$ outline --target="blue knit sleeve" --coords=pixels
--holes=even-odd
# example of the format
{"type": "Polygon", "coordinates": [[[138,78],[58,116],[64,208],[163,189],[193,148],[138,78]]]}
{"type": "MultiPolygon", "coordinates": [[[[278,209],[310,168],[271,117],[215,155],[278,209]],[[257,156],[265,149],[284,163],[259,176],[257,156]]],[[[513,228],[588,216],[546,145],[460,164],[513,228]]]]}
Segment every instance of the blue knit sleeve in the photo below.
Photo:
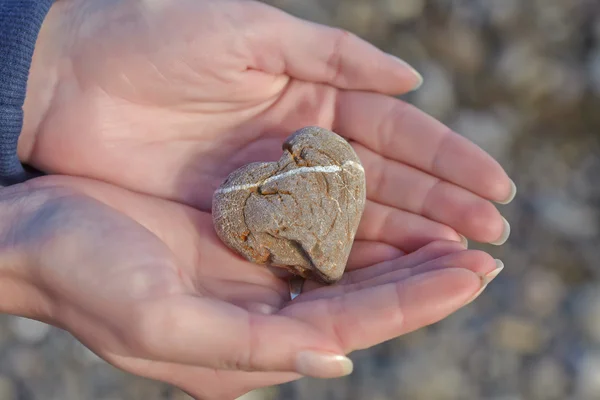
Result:
{"type": "Polygon", "coordinates": [[[28,76],[33,54],[34,47],[42,24],[54,0],[0,0],[0,185],[8,185],[27,180],[31,175],[21,163],[17,155],[17,145],[23,122],[23,106],[25,98],[28,76]]]}

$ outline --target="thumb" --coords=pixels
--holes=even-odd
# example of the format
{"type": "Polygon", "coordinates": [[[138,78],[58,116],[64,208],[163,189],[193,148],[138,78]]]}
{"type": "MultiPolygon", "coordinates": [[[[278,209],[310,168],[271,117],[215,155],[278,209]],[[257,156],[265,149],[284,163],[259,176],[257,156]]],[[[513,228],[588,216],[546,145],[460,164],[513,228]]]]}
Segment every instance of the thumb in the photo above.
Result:
{"type": "Polygon", "coordinates": [[[286,74],[294,78],[311,82],[325,83],[341,89],[365,90],[394,95],[399,95],[418,88],[422,82],[422,76],[405,62],[384,52],[353,34],[341,29],[326,26],[300,19],[275,8],[261,3],[249,2],[245,5],[252,10],[252,18],[254,22],[249,30],[253,33],[248,35],[251,50],[255,56],[253,68],[273,74],[286,74]]]}
{"type": "Polygon", "coordinates": [[[128,343],[134,343],[141,357],[148,357],[154,360],[227,370],[295,372],[302,375],[320,378],[332,378],[351,374],[353,367],[351,360],[347,358],[339,345],[309,325],[286,316],[254,314],[229,304],[195,296],[185,296],[170,300],[163,299],[153,304],[144,304],[142,318],[134,318],[133,328],[128,331],[134,334],[128,343]]]}

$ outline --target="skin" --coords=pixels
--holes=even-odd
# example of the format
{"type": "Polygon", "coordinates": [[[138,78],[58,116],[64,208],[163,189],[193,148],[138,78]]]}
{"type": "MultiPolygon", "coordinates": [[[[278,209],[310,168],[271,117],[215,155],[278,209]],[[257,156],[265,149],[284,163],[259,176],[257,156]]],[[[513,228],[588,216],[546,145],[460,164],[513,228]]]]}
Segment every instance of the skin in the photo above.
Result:
{"type": "Polygon", "coordinates": [[[347,32],[306,22],[258,2],[222,0],[132,1],[57,0],[46,19],[35,50],[26,99],[24,127],[18,148],[20,159],[52,175],[0,191],[1,236],[0,311],[39,319],[66,329],[111,364],[130,372],[176,385],[199,399],[232,399],[252,389],[299,378],[297,357],[304,349],[340,355],[367,348],[442,319],[471,300],[496,264],[488,254],[464,249],[459,233],[481,242],[493,242],[503,235],[503,219],[493,203],[513,197],[511,181],[498,163],[478,147],[420,111],[392,96],[412,90],[420,81],[411,68],[347,32]],[[264,267],[245,262],[226,249],[215,235],[209,213],[213,191],[230,172],[249,162],[278,160],[283,140],[297,128],[319,124],[349,139],[365,167],[368,199],[346,274],[338,286],[324,288],[312,283],[291,303],[286,282],[264,267]]]}
{"type": "Polygon", "coordinates": [[[403,220],[412,230],[412,238],[403,250],[412,251],[435,239],[460,240],[457,232],[475,241],[493,242],[503,235],[502,216],[490,201],[503,201],[511,197],[511,182],[501,166],[480,148],[422,112],[390,95],[407,93],[420,83],[410,67],[347,32],[303,21],[259,2],[244,0],[108,1],[60,0],[55,3],[43,27],[34,56],[25,113],[25,127],[18,147],[21,159],[44,171],[93,178],[144,193],[194,206],[209,212],[213,192],[231,171],[252,161],[275,161],[280,157],[282,141],[292,132],[304,126],[319,125],[350,139],[366,170],[368,203],[366,213],[384,242],[393,238],[390,221],[403,220]]]}
{"type": "MultiPolygon", "coordinates": [[[[124,371],[176,385],[197,399],[232,399],[255,388],[298,379],[297,356],[303,349],[339,355],[370,347],[435,322],[464,306],[481,287],[482,277],[495,269],[495,261],[485,252],[464,249],[459,242],[436,241],[408,255],[375,239],[355,242],[344,279],[336,286],[323,286],[308,281],[301,295],[290,302],[287,284],[264,267],[246,261],[230,252],[215,235],[209,214],[181,204],[124,190],[104,183],[80,178],[55,176],[40,178],[0,191],[0,312],[35,318],[66,330],[105,360],[124,371]]],[[[317,377],[330,377],[342,375],[334,372],[317,377]]]]}

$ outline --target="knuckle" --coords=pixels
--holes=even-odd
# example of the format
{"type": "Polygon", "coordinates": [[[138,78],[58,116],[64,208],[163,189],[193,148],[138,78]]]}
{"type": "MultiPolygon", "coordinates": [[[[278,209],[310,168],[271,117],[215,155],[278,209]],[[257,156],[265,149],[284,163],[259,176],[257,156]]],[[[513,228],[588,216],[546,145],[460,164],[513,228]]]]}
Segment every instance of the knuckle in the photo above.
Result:
{"type": "Polygon", "coordinates": [[[333,82],[337,81],[343,73],[343,58],[345,43],[348,41],[352,34],[345,30],[337,28],[332,29],[332,43],[329,57],[326,64],[329,71],[330,80],[333,82]]]}

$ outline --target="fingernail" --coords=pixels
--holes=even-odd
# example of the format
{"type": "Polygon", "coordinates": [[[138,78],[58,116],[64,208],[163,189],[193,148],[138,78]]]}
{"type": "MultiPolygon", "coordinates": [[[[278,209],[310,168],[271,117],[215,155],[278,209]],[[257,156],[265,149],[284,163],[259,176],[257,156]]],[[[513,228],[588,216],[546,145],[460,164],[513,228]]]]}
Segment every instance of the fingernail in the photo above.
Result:
{"type": "Polygon", "coordinates": [[[297,372],[303,375],[318,378],[333,378],[345,376],[351,374],[353,370],[353,364],[351,360],[345,356],[336,354],[312,351],[302,351],[297,355],[296,364],[296,368],[297,372]]]}
{"type": "Polygon", "coordinates": [[[459,235],[461,239],[461,243],[465,246],[463,247],[468,248],[468,240],[464,235],[460,234],[459,235]]]}
{"type": "Polygon", "coordinates": [[[412,90],[416,90],[422,86],[423,82],[423,78],[421,74],[413,67],[405,61],[396,56],[389,54],[390,57],[404,66],[411,70],[411,71],[415,76],[417,78],[417,82],[413,88],[412,90]]]}
{"type": "Polygon", "coordinates": [[[508,204],[512,202],[516,196],[517,190],[517,188],[513,180],[510,181],[511,185],[511,191],[509,196],[506,200],[502,201],[498,201],[498,203],[504,205],[508,204]]]}
{"type": "Polygon", "coordinates": [[[422,75],[415,69],[411,66],[409,65],[410,68],[412,73],[417,77],[417,82],[415,86],[414,85],[413,90],[415,90],[419,89],[422,85],[424,80],[422,75]]]}
{"type": "Polygon", "coordinates": [[[511,232],[510,226],[507,220],[503,217],[502,217],[504,225],[504,229],[500,238],[495,241],[489,243],[495,245],[503,245],[508,239],[510,235],[510,230],[511,232]]]}
{"type": "Polygon", "coordinates": [[[504,265],[502,261],[496,258],[496,268],[487,274],[481,277],[481,288],[464,304],[466,305],[474,301],[478,297],[480,296],[490,282],[499,275],[500,272],[504,269],[504,265]]]}

